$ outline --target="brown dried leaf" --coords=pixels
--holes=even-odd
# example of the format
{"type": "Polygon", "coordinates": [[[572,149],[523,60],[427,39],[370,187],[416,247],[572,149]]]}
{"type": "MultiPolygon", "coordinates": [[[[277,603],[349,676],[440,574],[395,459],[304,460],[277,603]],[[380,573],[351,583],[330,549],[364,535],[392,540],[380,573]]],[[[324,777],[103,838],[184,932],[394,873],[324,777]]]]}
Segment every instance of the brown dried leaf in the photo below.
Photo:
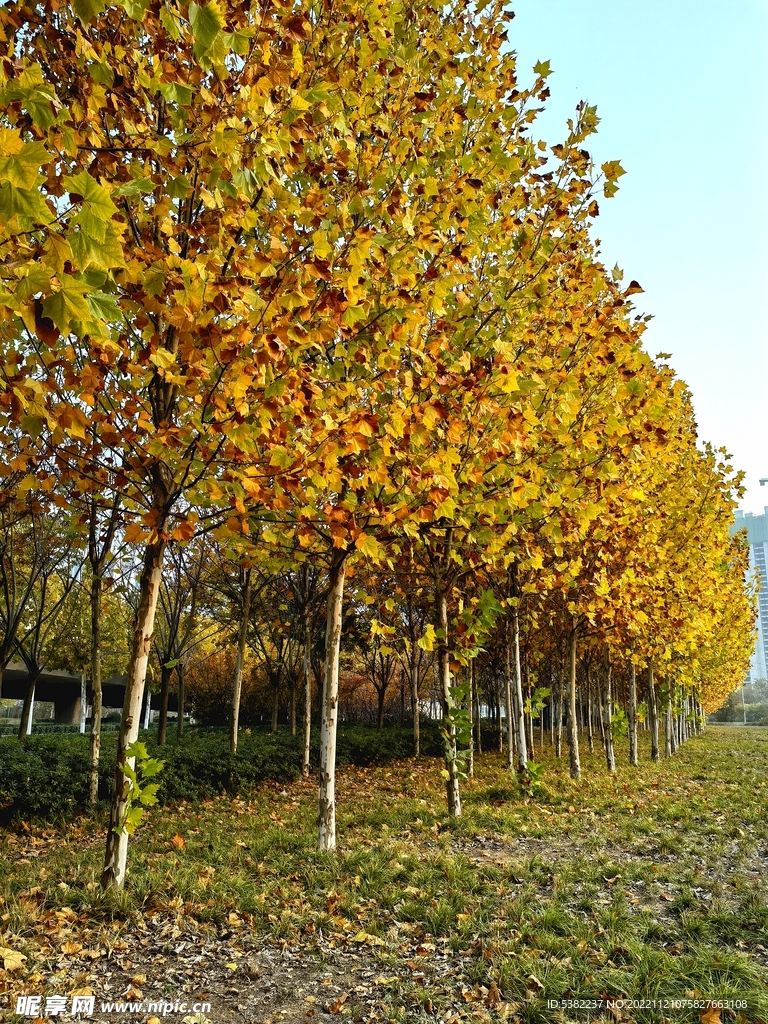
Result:
{"type": "Polygon", "coordinates": [[[337,1014],[341,1013],[341,1010],[348,997],[348,993],[343,993],[333,1002],[326,1005],[326,1012],[333,1014],[337,1014]]]}
{"type": "Polygon", "coordinates": [[[485,1000],[485,1006],[489,1008],[496,1008],[501,1000],[500,992],[497,984],[494,980],[490,985],[485,1000]]]}

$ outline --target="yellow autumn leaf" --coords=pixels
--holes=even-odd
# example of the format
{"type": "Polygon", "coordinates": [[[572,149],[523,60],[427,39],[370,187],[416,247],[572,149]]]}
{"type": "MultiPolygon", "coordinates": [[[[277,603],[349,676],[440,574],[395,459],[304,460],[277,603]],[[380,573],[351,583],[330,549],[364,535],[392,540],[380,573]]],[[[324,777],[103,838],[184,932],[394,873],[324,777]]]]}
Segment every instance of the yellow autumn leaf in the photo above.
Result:
{"type": "Polygon", "coordinates": [[[362,930],[352,937],[352,941],[362,944],[373,945],[383,945],[385,941],[378,937],[362,930]]]}
{"type": "Polygon", "coordinates": [[[27,958],[24,954],[9,948],[0,946],[0,958],[2,959],[4,967],[7,971],[14,971],[22,969],[27,958]]]}

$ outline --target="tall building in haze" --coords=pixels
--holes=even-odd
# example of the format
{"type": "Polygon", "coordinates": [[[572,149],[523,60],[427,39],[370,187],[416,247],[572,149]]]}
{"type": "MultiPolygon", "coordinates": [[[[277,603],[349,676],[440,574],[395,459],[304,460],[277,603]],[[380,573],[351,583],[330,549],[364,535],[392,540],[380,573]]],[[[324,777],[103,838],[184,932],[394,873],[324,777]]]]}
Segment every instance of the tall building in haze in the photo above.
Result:
{"type": "Polygon", "coordinates": [[[750,547],[750,567],[759,571],[761,587],[758,597],[758,637],[748,679],[751,684],[758,679],[768,679],[768,573],[767,569],[768,555],[768,506],[766,506],[763,515],[757,515],[736,511],[735,530],[746,528],[750,547]]]}

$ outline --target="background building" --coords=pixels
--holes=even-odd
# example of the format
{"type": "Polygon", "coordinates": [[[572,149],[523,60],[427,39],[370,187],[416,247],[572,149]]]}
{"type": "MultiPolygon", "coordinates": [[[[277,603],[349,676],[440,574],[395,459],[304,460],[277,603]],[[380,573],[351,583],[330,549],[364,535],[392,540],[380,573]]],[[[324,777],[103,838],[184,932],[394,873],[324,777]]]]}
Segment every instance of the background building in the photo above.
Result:
{"type": "Polygon", "coordinates": [[[757,569],[760,575],[761,588],[758,598],[758,638],[748,680],[751,684],[758,679],[768,679],[768,574],[766,566],[768,558],[768,505],[762,515],[755,515],[751,513],[736,512],[735,530],[746,528],[750,546],[750,566],[757,569]]]}

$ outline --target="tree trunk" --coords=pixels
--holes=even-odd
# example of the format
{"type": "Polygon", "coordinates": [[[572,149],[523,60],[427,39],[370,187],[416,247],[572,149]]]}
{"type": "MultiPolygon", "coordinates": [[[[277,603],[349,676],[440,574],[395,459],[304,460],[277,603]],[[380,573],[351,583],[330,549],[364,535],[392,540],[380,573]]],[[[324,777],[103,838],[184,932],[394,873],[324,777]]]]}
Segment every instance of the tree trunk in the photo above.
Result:
{"type": "Polygon", "coordinates": [[[579,780],[581,775],[578,730],[576,693],[577,663],[577,642],[578,632],[575,626],[571,631],[570,642],[570,664],[568,700],[568,720],[567,739],[569,751],[569,767],[571,779],[579,780]]]}
{"type": "Polygon", "coordinates": [[[377,689],[377,729],[383,729],[384,719],[385,690],[383,686],[382,689],[377,689]]]}
{"type": "Polygon", "coordinates": [[[327,599],[327,609],[321,721],[318,809],[318,849],[328,851],[336,849],[335,765],[338,710],[339,659],[342,623],[343,596],[346,559],[346,554],[332,562],[329,577],[329,591],[327,599]]]}
{"type": "Polygon", "coordinates": [[[665,757],[670,757],[672,754],[672,729],[673,725],[672,720],[672,710],[671,701],[668,697],[664,715],[665,723],[665,757]]]}
{"type": "Polygon", "coordinates": [[[276,734],[278,727],[279,701],[279,680],[278,685],[273,687],[271,722],[271,733],[276,734]]]}
{"type": "Polygon", "coordinates": [[[410,667],[409,665],[411,695],[413,714],[413,731],[414,753],[416,757],[420,757],[420,720],[419,697],[419,684],[418,667],[415,662],[413,656],[413,652],[411,652],[410,667]]]}
{"type": "Polygon", "coordinates": [[[311,725],[312,704],[310,651],[311,637],[311,619],[308,608],[306,607],[304,621],[304,639],[303,662],[304,686],[304,709],[302,775],[306,778],[310,776],[311,725]]]}
{"type": "Polygon", "coordinates": [[[684,704],[681,725],[681,742],[685,742],[690,738],[691,732],[691,722],[690,718],[691,712],[691,700],[690,695],[686,693],[684,700],[684,704]]]}
{"type": "Polygon", "coordinates": [[[565,683],[563,667],[561,664],[559,678],[557,682],[557,732],[555,736],[555,757],[559,760],[562,756],[562,721],[564,717],[565,705],[565,683]]]}
{"type": "Polygon", "coordinates": [[[141,718],[140,729],[142,728],[146,731],[148,730],[151,723],[151,699],[152,695],[150,690],[145,685],[145,695],[143,703],[143,717],[141,718]]]}
{"type": "Polygon", "coordinates": [[[676,751],[675,729],[676,725],[674,711],[674,702],[673,685],[667,676],[666,678],[667,694],[667,703],[665,721],[665,756],[669,757],[676,751]]]}
{"type": "Polygon", "coordinates": [[[479,756],[482,752],[482,734],[481,736],[482,722],[480,696],[479,688],[475,685],[473,686],[474,694],[474,708],[475,730],[475,748],[479,756]]]}
{"type": "Polygon", "coordinates": [[[460,817],[462,813],[458,769],[458,753],[455,727],[451,725],[449,720],[452,697],[450,691],[451,687],[450,666],[448,651],[448,627],[447,598],[439,580],[435,592],[437,626],[442,632],[438,646],[438,673],[444,719],[444,727],[447,733],[445,740],[446,746],[445,766],[448,813],[450,817],[460,817]]]}
{"type": "Polygon", "coordinates": [[[470,721],[469,724],[469,744],[468,777],[474,777],[474,699],[475,695],[473,663],[471,660],[467,668],[469,687],[467,697],[467,707],[470,721]]]}
{"type": "Polygon", "coordinates": [[[92,707],[89,764],[89,804],[94,807],[98,801],[99,774],[102,712],[103,708],[103,697],[101,671],[101,635],[102,613],[101,603],[103,582],[97,568],[92,571],[90,593],[91,615],[90,668],[92,695],[92,707]]]}
{"type": "Polygon", "coordinates": [[[586,663],[587,715],[587,719],[588,741],[590,754],[594,754],[593,703],[591,683],[591,674],[589,668],[589,662],[586,663]]]}
{"type": "MultiPolygon", "coordinates": [[[[518,764],[519,749],[518,742],[518,729],[521,717],[520,705],[513,686],[512,693],[512,731],[511,735],[512,741],[512,765],[518,764]]],[[[500,741],[499,746],[502,752],[504,748],[500,720],[501,710],[500,705],[498,711],[500,741]]],[[[509,741],[509,732],[506,737],[509,741]]]]}
{"type": "MultiPolygon", "coordinates": [[[[549,717],[548,722],[549,744],[550,748],[554,747],[555,739],[555,708],[556,692],[558,688],[553,677],[550,678],[550,691],[548,709],[549,717]]],[[[542,735],[541,740],[542,752],[544,748],[544,716],[542,709],[541,723],[542,735]]]]}
{"type": "MultiPolygon", "coordinates": [[[[166,542],[161,533],[160,539],[146,545],[139,590],[139,601],[134,622],[134,634],[126,684],[125,698],[117,746],[115,777],[101,886],[105,888],[111,886],[121,890],[124,886],[127,864],[128,834],[122,829],[128,807],[129,780],[122,767],[127,763],[133,769],[136,759],[127,757],[126,750],[137,739],[156,609],[159,593],[166,542]]],[[[158,531],[164,526],[160,523],[158,531]]]]}
{"type": "Polygon", "coordinates": [[[520,652],[519,610],[516,605],[512,610],[512,638],[514,673],[513,684],[514,688],[512,704],[512,712],[515,723],[515,741],[512,746],[516,748],[517,766],[519,772],[523,773],[527,771],[528,754],[528,746],[526,738],[526,729],[524,703],[522,688],[522,670],[520,652]]]}
{"type": "MultiPolygon", "coordinates": [[[[525,706],[523,703],[522,708],[523,717],[528,733],[527,740],[528,756],[530,760],[534,761],[536,754],[535,750],[533,718],[532,713],[525,717],[525,706]]],[[[529,700],[532,698],[532,689],[530,685],[527,688],[527,696],[529,700]]]]}
{"type": "Polygon", "coordinates": [[[658,714],[655,690],[653,664],[649,660],[648,667],[648,718],[651,737],[651,757],[652,761],[659,761],[659,731],[658,714]]]}
{"type": "Polygon", "coordinates": [[[234,673],[230,729],[230,753],[234,754],[237,750],[239,723],[239,717],[242,689],[242,680],[250,610],[252,569],[245,569],[244,586],[242,598],[242,616],[239,629],[237,653],[234,673]]]}
{"type": "Polygon", "coordinates": [[[631,659],[629,671],[629,712],[628,716],[629,762],[631,766],[635,767],[639,766],[638,751],[637,718],[637,704],[636,671],[634,661],[631,659]]]}
{"type": "MultiPolygon", "coordinates": [[[[494,702],[495,725],[498,731],[498,749],[499,753],[503,753],[504,749],[504,732],[502,728],[501,718],[502,702],[502,688],[497,677],[496,686],[496,694],[494,702]]],[[[509,663],[505,655],[505,676],[509,677],[509,663]]],[[[504,693],[504,702],[506,705],[506,682],[503,687],[504,693]]]]}
{"type": "Polygon", "coordinates": [[[290,682],[289,696],[290,700],[290,736],[296,736],[297,730],[296,697],[296,681],[292,674],[290,682]]]}
{"type": "Polygon", "coordinates": [[[605,664],[606,672],[604,737],[607,769],[612,773],[616,771],[616,765],[612,729],[612,666],[608,644],[605,648],[605,664]]]}
{"type": "Polygon", "coordinates": [[[31,725],[36,685],[42,671],[42,667],[36,674],[30,676],[24,698],[19,726],[18,737],[19,742],[23,742],[31,732],[31,725]]]}
{"type": "Polygon", "coordinates": [[[507,632],[505,647],[505,706],[506,728],[506,757],[507,765],[510,770],[514,767],[514,747],[513,738],[516,725],[513,709],[512,654],[511,649],[512,644],[511,625],[507,632]]]}
{"type": "Polygon", "coordinates": [[[159,747],[166,745],[167,735],[167,723],[170,682],[173,670],[164,664],[161,667],[161,679],[160,702],[157,743],[159,747]]]}
{"type": "Polygon", "coordinates": [[[183,662],[179,661],[176,670],[177,674],[178,696],[177,731],[177,738],[181,739],[183,735],[184,723],[185,697],[185,668],[183,662]]]}
{"type": "Polygon", "coordinates": [[[597,715],[600,732],[601,742],[605,751],[606,748],[605,723],[605,708],[604,701],[605,699],[603,685],[601,680],[598,665],[598,670],[596,683],[598,704],[597,705],[597,715]]]}

